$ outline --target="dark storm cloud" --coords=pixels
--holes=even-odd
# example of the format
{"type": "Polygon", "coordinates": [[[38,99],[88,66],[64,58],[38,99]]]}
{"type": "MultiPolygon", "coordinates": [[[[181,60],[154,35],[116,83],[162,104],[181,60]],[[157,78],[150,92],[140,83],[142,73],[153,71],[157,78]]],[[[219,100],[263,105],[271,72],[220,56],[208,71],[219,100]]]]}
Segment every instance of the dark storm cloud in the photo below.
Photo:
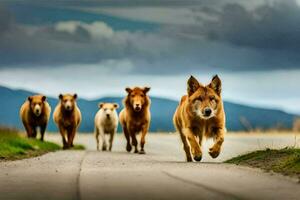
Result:
{"type": "Polygon", "coordinates": [[[217,19],[203,21],[202,33],[209,39],[223,41],[239,46],[244,46],[256,48],[292,50],[300,50],[300,28],[299,24],[300,20],[300,10],[298,4],[293,0],[287,0],[285,1],[276,1],[272,3],[259,6],[253,10],[249,10],[237,3],[231,3],[224,6],[220,12],[210,8],[201,11],[214,16],[217,19]]]}
{"type": "Polygon", "coordinates": [[[6,9],[2,6],[0,6],[0,34],[10,29],[11,27],[12,22],[13,24],[13,17],[11,13],[6,9]]]}
{"type": "MultiPolygon", "coordinates": [[[[300,10],[298,5],[294,0],[276,1],[256,6],[250,9],[237,1],[227,1],[221,5],[220,1],[214,0],[211,5],[206,1],[197,1],[197,6],[191,7],[193,1],[186,2],[187,7],[198,23],[193,25],[182,25],[160,24],[161,29],[150,32],[115,30],[104,22],[87,23],[80,21],[67,21],[36,26],[18,24],[14,21],[13,13],[4,7],[0,7],[0,67],[51,66],[74,64],[86,64],[97,63],[108,60],[128,59],[135,63],[136,68],[132,71],[139,73],[186,73],[199,70],[231,71],[254,70],[286,69],[299,68],[300,60],[298,53],[300,46],[300,10]]],[[[182,1],[165,1],[160,4],[155,0],[151,6],[171,6],[172,2],[174,9],[184,6],[182,1]]],[[[135,5],[120,3],[120,6],[150,6],[149,1],[140,1],[135,5]]],[[[57,1],[53,5],[70,5],[70,1],[57,1]]],[[[103,6],[112,6],[114,1],[103,1],[103,6]]],[[[88,1],[87,5],[102,5],[94,1],[88,1]]],[[[83,5],[83,1],[76,1],[74,5],[79,6],[83,5]]],[[[29,1],[33,4],[40,5],[39,1],[29,1]]],[[[43,6],[48,6],[44,1],[43,6]]]]}
{"type": "MultiPolygon", "coordinates": [[[[220,3],[220,0],[165,0],[150,0],[152,1],[146,0],[104,0],[106,1],[98,0],[53,0],[49,1],[41,0],[26,0],[26,2],[18,1],[15,2],[21,3],[37,5],[48,6],[62,6],[83,7],[99,6],[102,7],[124,7],[155,6],[159,7],[166,6],[192,6],[200,4],[212,4],[220,3]]],[[[7,2],[11,2],[15,0],[7,0],[7,2]]]]}
{"type": "Polygon", "coordinates": [[[103,22],[86,23],[78,21],[64,21],[53,24],[47,24],[44,26],[25,26],[21,24],[16,24],[13,20],[9,20],[12,14],[5,7],[1,7],[2,13],[1,23],[3,26],[0,37],[0,66],[5,67],[16,66],[20,67],[25,66],[51,66],[68,64],[91,63],[96,63],[106,59],[128,59],[133,58],[145,59],[158,58],[166,53],[169,46],[168,38],[162,38],[158,35],[151,33],[145,33],[141,31],[130,32],[128,31],[119,31],[113,30],[110,26],[103,22]]]}

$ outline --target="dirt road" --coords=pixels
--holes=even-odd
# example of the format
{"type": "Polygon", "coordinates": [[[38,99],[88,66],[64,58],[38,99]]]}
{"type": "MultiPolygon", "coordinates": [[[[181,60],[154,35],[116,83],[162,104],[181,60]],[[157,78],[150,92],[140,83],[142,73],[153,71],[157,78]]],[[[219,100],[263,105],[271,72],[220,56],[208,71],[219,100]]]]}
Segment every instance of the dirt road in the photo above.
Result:
{"type": "MultiPolygon", "coordinates": [[[[207,153],[209,141],[203,148],[204,154],[202,163],[184,163],[184,155],[177,135],[170,135],[158,134],[156,135],[149,135],[146,147],[147,155],[130,154],[125,152],[125,142],[122,135],[117,136],[112,152],[95,152],[95,142],[92,135],[79,135],[75,142],[84,144],[89,148],[85,151],[60,151],[35,158],[17,161],[0,163],[0,199],[89,199],[168,199],[296,199],[300,199],[300,184],[288,178],[263,172],[259,170],[220,163],[224,160],[236,155],[264,147],[280,148],[289,145],[294,145],[295,141],[294,136],[280,135],[227,135],[223,151],[218,159],[212,160],[207,153]]],[[[60,137],[48,135],[47,140],[60,141],[60,137]]]]}

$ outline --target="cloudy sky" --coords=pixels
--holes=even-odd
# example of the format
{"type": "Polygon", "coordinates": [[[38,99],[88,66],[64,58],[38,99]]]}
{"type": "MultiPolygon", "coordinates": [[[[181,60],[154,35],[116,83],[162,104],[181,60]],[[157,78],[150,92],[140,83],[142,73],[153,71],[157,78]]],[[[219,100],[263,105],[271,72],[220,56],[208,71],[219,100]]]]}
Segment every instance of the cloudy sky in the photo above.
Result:
{"type": "Polygon", "coordinates": [[[21,1],[5,0],[0,2],[0,85],[9,87],[26,89],[54,96],[61,92],[76,92],[82,97],[91,99],[108,95],[119,96],[125,94],[124,87],[138,85],[152,87],[151,95],[179,99],[185,92],[187,79],[192,73],[202,82],[208,83],[213,74],[219,74],[223,82],[223,93],[224,99],[245,104],[282,109],[289,112],[300,114],[300,1],[292,0],[165,0],[54,0],[50,1],[34,0],[21,1]]]}

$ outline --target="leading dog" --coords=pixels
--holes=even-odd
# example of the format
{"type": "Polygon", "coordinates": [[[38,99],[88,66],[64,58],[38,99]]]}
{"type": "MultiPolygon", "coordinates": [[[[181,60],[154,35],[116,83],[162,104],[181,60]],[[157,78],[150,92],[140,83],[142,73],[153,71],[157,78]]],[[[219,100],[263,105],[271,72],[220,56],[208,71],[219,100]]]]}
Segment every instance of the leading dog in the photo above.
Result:
{"type": "Polygon", "coordinates": [[[200,161],[202,158],[201,146],[203,137],[214,138],[214,145],[209,149],[209,153],[212,158],[216,158],[220,153],[222,144],[224,140],[224,135],[226,131],[225,124],[225,114],[221,94],[221,80],[216,74],[208,85],[203,85],[196,80],[192,75],[187,82],[187,95],[182,97],[180,103],[175,112],[173,119],[175,127],[180,134],[187,160],[189,162],[193,162],[192,155],[195,161],[200,161]]]}
{"type": "Polygon", "coordinates": [[[150,112],[150,107],[151,101],[147,94],[150,89],[149,87],[139,88],[141,87],[136,87],[132,89],[130,88],[126,88],[127,95],[124,99],[123,103],[125,108],[120,112],[119,117],[127,142],[126,151],[130,152],[132,148],[132,144],[135,148],[135,153],[145,154],[144,148],[145,142],[145,137],[148,131],[150,124],[151,117],[150,112]],[[142,149],[138,152],[136,133],[142,132],[140,144],[142,149]],[[133,141],[130,144],[130,138],[133,141]]]}

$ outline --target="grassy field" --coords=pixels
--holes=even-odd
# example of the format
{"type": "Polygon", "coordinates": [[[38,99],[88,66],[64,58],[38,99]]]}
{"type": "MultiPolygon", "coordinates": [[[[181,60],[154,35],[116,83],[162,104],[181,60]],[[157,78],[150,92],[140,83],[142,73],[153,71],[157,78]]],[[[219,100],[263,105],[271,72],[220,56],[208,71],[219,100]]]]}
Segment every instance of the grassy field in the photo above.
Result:
{"type": "MultiPolygon", "coordinates": [[[[3,160],[13,160],[27,158],[41,155],[50,152],[60,150],[61,148],[58,144],[51,142],[41,142],[40,140],[34,139],[29,139],[20,134],[15,130],[1,130],[0,128],[0,161],[3,160]]],[[[72,149],[80,150],[84,149],[84,145],[74,145],[76,146],[72,149]]]]}
{"type": "Polygon", "coordinates": [[[225,163],[230,163],[234,164],[247,166],[260,168],[269,171],[271,171],[294,177],[298,177],[300,182],[300,149],[292,148],[285,148],[278,150],[273,150],[269,149],[257,151],[247,154],[230,159],[225,163]]]}

